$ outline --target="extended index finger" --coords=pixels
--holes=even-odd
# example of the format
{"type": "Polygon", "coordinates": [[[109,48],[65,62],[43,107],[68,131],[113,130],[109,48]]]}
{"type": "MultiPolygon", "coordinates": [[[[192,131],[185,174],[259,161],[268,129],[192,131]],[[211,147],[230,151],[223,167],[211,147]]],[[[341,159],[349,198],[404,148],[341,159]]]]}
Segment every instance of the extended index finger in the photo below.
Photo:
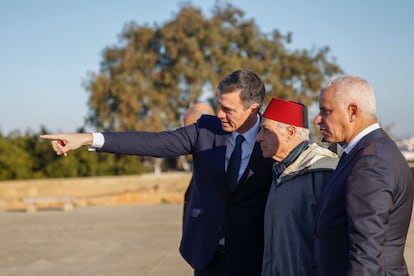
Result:
{"type": "Polygon", "coordinates": [[[42,139],[53,140],[63,140],[63,137],[61,135],[53,134],[45,134],[38,136],[42,139]]]}

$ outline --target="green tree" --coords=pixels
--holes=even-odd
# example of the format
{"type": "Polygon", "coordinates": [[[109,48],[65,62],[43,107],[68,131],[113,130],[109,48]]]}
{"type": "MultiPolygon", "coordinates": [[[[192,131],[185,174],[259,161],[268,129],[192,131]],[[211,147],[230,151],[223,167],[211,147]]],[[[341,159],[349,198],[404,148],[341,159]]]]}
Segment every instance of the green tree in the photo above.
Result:
{"type": "MultiPolygon", "coordinates": [[[[292,34],[283,35],[275,29],[269,34],[262,33],[253,19],[246,19],[243,11],[230,4],[216,4],[210,18],[205,17],[200,10],[190,5],[184,5],[173,19],[161,26],[139,25],[133,22],[126,24],[121,34],[119,46],[105,48],[103,55],[103,62],[99,73],[91,73],[85,84],[87,90],[90,94],[89,99],[90,112],[86,123],[99,130],[133,130],[142,129],[150,131],[157,131],[181,125],[181,113],[193,102],[197,100],[207,87],[216,87],[219,81],[227,74],[239,68],[246,68],[256,71],[263,79],[267,86],[268,95],[300,101],[308,105],[316,100],[322,82],[328,77],[340,73],[341,69],[330,56],[328,47],[298,50],[289,50],[287,46],[292,40],[292,34]]],[[[210,91],[214,96],[216,91],[210,91]]]]}
{"type": "Polygon", "coordinates": [[[18,131],[11,132],[8,136],[4,137],[0,134],[0,180],[17,179],[49,178],[99,176],[112,175],[139,174],[147,170],[149,170],[143,166],[142,157],[130,156],[125,156],[110,154],[94,154],[89,152],[86,148],[72,152],[66,157],[57,156],[52,149],[49,141],[39,139],[39,134],[51,133],[42,127],[40,133],[27,132],[23,134],[18,131]]]}
{"type": "Polygon", "coordinates": [[[32,173],[31,169],[33,164],[30,154],[22,149],[20,146],[13,142],[10,138],[6,137],[0,137],[0,180],[11,179],[26,179],[31,177],[32,173]]]}

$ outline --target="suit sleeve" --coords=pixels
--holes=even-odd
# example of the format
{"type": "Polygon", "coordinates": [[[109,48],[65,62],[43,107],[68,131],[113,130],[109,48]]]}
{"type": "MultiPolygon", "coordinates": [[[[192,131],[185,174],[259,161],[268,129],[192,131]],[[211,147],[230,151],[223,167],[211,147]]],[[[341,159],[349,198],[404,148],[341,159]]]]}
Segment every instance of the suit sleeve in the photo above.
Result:
{"type": "Polygon", "coordinates": [[[136,131],[138,132],[104,132],[105,143],[102,148],[97,151],[104,152],[132,155],[150,156],[159,157],[169,157],[192,153],[193,146],[198,136],[197,126],[194,124],[189,126],[176,129],[172,131],[166,131],[157,133],[136,131]]]}
{"type": "Polygon", "coordinates": [[[384,275],[382,260],[381,256],[384,251],[388,218],[393,205],[393,175],[383,162],[378,157],[372,156],[363,156],[356,161],[353,171],[348,180],[346,198],[346,206],[348,215],[350,248],[349,257],[349,268],[348,275],[384,275]]]}

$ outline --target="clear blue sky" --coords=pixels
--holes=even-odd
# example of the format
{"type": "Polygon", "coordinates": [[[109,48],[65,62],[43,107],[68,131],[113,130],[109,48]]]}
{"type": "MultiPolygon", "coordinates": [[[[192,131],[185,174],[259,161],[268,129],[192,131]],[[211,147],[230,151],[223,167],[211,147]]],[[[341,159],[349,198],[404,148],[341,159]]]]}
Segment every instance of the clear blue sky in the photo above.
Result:
{"type": "MultiPolygon", "coordinates": [[[[162,24],[174,17],[183,1],[173,0],[121,0],[117,1],[101,0],[3,0],[0,6],[0,130],[4,135],[13,130],[28,130],[39,131],[42,124],[51,132],[61,131],[71,132],[82,126],[88,111],[87,103],[88,95],[82,84],[87,78],[88,72],[98,72],[103,48],[118,44],[118,36],[127,22],[134,21],[140,24],[162,24]]],[[[253,18],[264,33],[276,28],[283,33],[293,32],[293,47],[300,49],[329,46],[339,65],[349,74],[362,76],[370,82],[377,94],[378,118],[383,125],[392,125],[392,133],[400,138],[414,135],[414,87],[411,83],[414,77],[414,0],[350,0],[346,1],[298,0],[234,0],[230,1],[245,12],[247,18],[253,18]]],[[[193,5],[201,8],[208,17],[215,0],[192,0],[193,5]]]]}

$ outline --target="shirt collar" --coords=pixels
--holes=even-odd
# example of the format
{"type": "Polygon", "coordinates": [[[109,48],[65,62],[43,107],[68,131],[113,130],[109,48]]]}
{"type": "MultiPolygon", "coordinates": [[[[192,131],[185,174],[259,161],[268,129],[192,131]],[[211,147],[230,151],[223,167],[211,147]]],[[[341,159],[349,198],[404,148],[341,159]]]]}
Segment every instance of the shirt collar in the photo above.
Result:
{"type": "Polygon", "coordinates": [[[344,150],[348,155],[351,151],[362,138],[380,127],[378,123],[374,123],[363,130],[357,135],[348,143],[344,149],[344,150]]]}

